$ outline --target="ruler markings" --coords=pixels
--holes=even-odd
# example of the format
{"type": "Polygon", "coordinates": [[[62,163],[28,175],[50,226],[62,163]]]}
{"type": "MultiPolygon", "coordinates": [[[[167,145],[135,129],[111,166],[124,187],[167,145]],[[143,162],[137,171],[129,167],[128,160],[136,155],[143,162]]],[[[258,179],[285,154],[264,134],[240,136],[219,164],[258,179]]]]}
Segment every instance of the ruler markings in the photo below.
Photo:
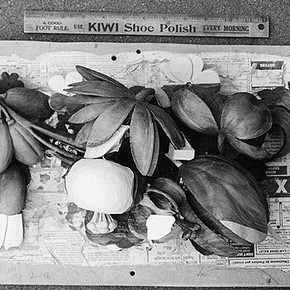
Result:
{"type": "Polygon", "coordinates": [[[199,36],[205,36],[210,37],[214,36],[223,37],[269,37],[269,18],[265,16],[259,17],[233,17],[229,16],[213,17],[191,16],[184,14],[173,15],[169,14],[159,14],[141,13],[127,14],[123,13],[79,12],[41,11],[25,11],[24,16],[24,33],[54,33],[77,34],[96,34],[119,35],[147,35],[170,36],[188,36],[192,37],[199,36]]]}

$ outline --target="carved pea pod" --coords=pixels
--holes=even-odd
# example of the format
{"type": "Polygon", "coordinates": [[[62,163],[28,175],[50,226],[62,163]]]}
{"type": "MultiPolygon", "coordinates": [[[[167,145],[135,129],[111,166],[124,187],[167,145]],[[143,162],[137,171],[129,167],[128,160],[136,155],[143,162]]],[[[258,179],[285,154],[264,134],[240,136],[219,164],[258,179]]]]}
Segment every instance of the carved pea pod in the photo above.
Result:
{"type": "Polygon", "coordinates": [[[23,87],[17,87],[7,90],[6,92],[2,97],[7,105],[13,110],[19,114],[23,117],[29,120],[43,121],[51,117],[53,112],[49,105],[49,96],[37,90],[27,88],[23,87]]]}

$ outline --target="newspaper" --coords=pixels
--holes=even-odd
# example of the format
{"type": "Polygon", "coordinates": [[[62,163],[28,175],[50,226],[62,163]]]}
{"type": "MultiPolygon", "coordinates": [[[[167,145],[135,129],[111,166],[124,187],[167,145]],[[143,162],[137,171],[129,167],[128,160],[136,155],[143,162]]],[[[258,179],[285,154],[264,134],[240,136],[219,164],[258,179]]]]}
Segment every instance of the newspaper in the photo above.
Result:
{"type": "MultiPolygon", "coordinates": [[[[285,156],[279,159],[267,164],[267,179],[264,184],[269,198],[270,213],[269,234],[265,241],[252,247],[244,247],[242,254],[235,258],[225,258],[214,256],[204,256],[195,250],[189,241],[175,240],[162,244],[156,244],[150,251],[146,243],[129,249],[121,250],[113,246],[99,246],[89,241],[84,234],[84,211],[68,201],[63,181],[63,177],[66,171],[55,157],[47,158],[42,162],[31,168],[32,180],[29,185],[27,202],[24,215],[25,238],[23,243],[18,249],[0,250],[0,262],[21,263],[33,265],[50,264],[88,266],[134,265],[156,265],[168,263],[173,264],[182,263],[192,265],[204,264],[237,267],[245,267],[278,268],[286,271],[290,269],[290,156],[285,156]]],[[[213,70],[221,77],[221,93],[230,94],[240,91],[245,91],[254,93],[263,88],[273,88],[277,86],[284,86],[288,88],[290,77],[290,57],[268,54],[262,54],[241,52],[221,51],[217,48],[215,52],[185,53],[162,50],[149,51],[123,52],[115,54],[100,54],[84,51],[61,51],[42,53],[34,58],[26,59],[16,54],[0,55],[0,71],[10,73],[14,72],[19,74],[26,87],[35,88],[51,95],[54,91],[48,84],[52,77],[57,76],[61,79],[63,87],[67,86],[66,76],[76,71],[74,66],[82,65],[109,75],[127,86],[139,85],[157,87],[170,84],[177,84],[178,72],[173,77],[169,67],[172,60],[177,58],[186,62],[199,57],[204,61],[200,71],[213,70]]]]}

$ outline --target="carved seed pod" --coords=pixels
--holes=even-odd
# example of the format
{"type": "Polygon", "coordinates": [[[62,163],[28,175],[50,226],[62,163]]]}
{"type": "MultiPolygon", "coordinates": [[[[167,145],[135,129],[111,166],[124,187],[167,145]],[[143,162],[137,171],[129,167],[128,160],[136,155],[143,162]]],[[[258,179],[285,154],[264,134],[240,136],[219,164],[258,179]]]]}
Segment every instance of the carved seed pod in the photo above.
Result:
{"type": "Polygon", "coordinates": [[[186,202],[186,196],[183,190],[178,183],[168,178],[161,177],[154,180],[154,181],[147,190],[147,193],[152,202],[160,209],[167,210],[174,214],[178,214],[180,209],[186,202]]]}
{"type": "Polygon", "coordinates": [[[23,87],[16,87],[8,90],[4,95],[4,100],[7,105],[12,109],[23,117],[29,120],[33,120],[42,121],[47,119],[51,117],[54,111],[50,107],[48,102],[49,100],[49,96],[41,92],[36,90],[23,87]]]}
{"type": "Polygon", "coordinates": [[[175,115],[188,127],[199,132],[204,133],[210,135],[217,135],[219,131],[218,125],[210,109],[206,103],[196,94],[192,91],[187,88],[181,88],[175,92],[172,101],[172,108],[175,115]]]}
{"type": "Polygon", "coordinates": [[[242,92],[240,93],[236,93],[230,96],[225,103],[222,111],[220,123],[221,131],[219,135],[219,148],[220,152],[224,152],[224,143],[225,139],[239,152],[255,159],[263,159],[268,158],[270,154],[264,147],[263,143],[265,135],[271,128],[273,123],[272,115],[270,109],[260,100],[258,100],[253,94],[242,92]],[[259,141],[260,144],[253,144],[247,142],[252,141],[259,141]]]}
{"type": "Polygon", "coordinates": [[[193,210],[202,221],[210,228],[217,233],[240,244],[258,243],[265,239],[267,235],[267,225],[269,218],[269,214],[267,202],[255,179],[243,168],[236,163],[227,159],[221,157],[210,155],[203,155],[185,164],[180,167],[180,172],[185,185],[189,189],[188,201],[193,210]]]}
{"type": "Polygon", "coordinates": [[[167,207],[176,212],[176,206],[178,209],[178,215],[180,219],[177,218],[176,223],[183,229],[182,238],[185,239],[189,239],[193,246],[204,255],[210,255],[214,254],[226,257],[233,257],[238,254],[238,250],[231,245],[230,244],[227,239],[217,234],[204,224],[197,216],[188,203],[185,192],[179,184],[167,178],[157,178],[147,191],[149,196],[157,207],[161,207],[165,208],[167,207]],[[155,198],[151,198],[155,195],[155,198]]]}
{"type": "Polygon", "coordinates": [[[266,133],[270,129],[272,125],[272,120],[271,113],[269,109],[264,103],[257,99],[254,95],[247,93],[235,93],[228,98],[224,105],[222,114],[221,119],[221,130],[227,134],[225,135],[230,135],[238,139],[243,140],[251,139],[259,137],[266,133]]]}
{"type": "Polygon", "coordinates": [[[44,156],[44,149],[43,145],[22,126],[17,122],[12,119],[8,121],[9,130],[11,137],[14,151],[14,155],[17,160],[26,165],[31,166],[41,161],[44,156]]]}
{"type": "Polygon", "coordinates": [[[21,167],[12,162],[7,169],[2,173],[0,175],[0,213],[7,215],[13,215],[17,214],[21,212],[25,206],[26,195],[27,191],[27,181],[24,175],[23,175],[21,167]]]}

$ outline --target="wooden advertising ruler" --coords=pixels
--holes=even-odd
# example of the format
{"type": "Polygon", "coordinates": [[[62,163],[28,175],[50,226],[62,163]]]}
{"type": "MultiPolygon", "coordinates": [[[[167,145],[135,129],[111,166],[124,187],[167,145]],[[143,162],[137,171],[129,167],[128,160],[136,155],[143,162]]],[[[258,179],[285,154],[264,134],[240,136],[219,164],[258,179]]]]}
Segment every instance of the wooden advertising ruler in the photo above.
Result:
{"type": "Polygon", "coordinates": [[[193,37],[197,36],[208,37],[238,37],[261,38],[269,37],[269,20],[268,16],[258,17],[201,17],[177,14],[161,14],[137,13],[133,14],[119,13],[95,12],[70,12],[48,11],[26,11],[24,14],[24,33],[85,34],[120,35],[131,35],[174,36],[193,37]]]}

